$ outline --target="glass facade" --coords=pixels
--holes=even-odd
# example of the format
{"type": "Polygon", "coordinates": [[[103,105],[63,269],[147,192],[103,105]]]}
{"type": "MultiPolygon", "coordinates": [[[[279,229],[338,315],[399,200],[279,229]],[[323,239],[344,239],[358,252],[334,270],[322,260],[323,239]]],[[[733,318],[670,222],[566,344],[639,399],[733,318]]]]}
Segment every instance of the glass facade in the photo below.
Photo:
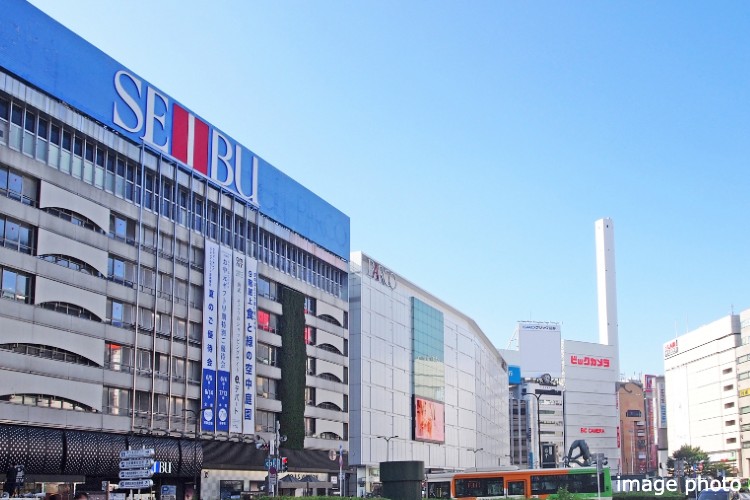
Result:
{"type": "Polygon", "coordinates": [[[412,315],[413,379],[413,395],[441,402],[445,399],[444,332],[444,322],[443,313],[412,296],[411,301],[412,315]]]}

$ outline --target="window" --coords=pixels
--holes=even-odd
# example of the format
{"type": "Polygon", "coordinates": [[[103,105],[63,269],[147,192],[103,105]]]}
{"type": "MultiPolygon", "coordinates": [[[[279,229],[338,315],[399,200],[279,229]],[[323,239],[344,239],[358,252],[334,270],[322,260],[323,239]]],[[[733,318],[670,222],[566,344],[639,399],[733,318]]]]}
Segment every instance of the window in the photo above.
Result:
{"type": "Polygon", "coordinates": [[[315,392],[315,388],[311,387],[306,387],[305,390],[305,403],[308,405],[315,406],[316,402],[315,392]]]}
{"type": "Polygon", "coordinates": [[[157,377],[166,378],[169,376],[169,356],[166,354],[156,352],[158,353],[154,353],[155,373],[157,377]]]}
{"type": "Polygon", "coordinates": [[[98,366],[96,363],[84,357],[72,352],[56,347],[36,344],[15,343],[11,344],[0,344],[0,349],[8,350],[20,354],[29,355],[47,359],[89,366],[98,366]]]}
{"type": "Polygon", "coordinates": [[[31,289],[32,276],[28,274],[8,268],[0,267],[0,282],[2,286],[2,298],[13,300],[29,304],[32,303],[31,289]]]}
{"type": "Polygon", "coordinates": [[[278,328],[278,318],[275,314],[267,312],[268,311],[258,310],[257,317],[258,328],[272,333],[276,333],[278,328]]]}
{"type": "Polygon", "coordinates": [[[172,276],[168,274],[164,273],[159,273],[159,281],[160,279],[159,288],[160,296],[171,300],[173,291],[172,288],[173,283],[172,276]]]}
{"type": "Polygon", "coordinates": [[[174,293],[175,299],[178,303],[187,304],[187,295],[188,285],[187,281],[175,278],[175,282],[174,293]]]}
{"type": "Polygon", "coordinates": [[[725,403],[724,406],[725,409],[733,408],[735,405],[735,403],[733,402],[727,402],[729,403],[725,403]]]}
{"type": "Polygon", "coordinates": [[[305,425],[305,436],[310,437],[314,437],[316,432],[315,419],[313,418],[306,418],[304,419],[305,425]]]}
{"type": "Polygon", "coordinates": [[[192,343],[201,343],[202,339],[202,328],[200,323],[194,322],[189,322],[189,336],[188,340],[192,343]]]}
{"type": "Polygon", "coordinates": [[[201,383],[201,365],[199,361],[189,360],[187,362],[187,375],[189,383],[201,383]]]}
{"type": "Polygon", "coordinates": [[[120,344],[109,342],[105,344],[105,367],[115,371],[131,371],[133,367],[133,348],[129,346],[125,346],[120,344]]]}
{"type": "Polygon", "coordinates": [[[313,298],[306,296],[304,302],[304,308],[305,314],[309,314],[315,316],[316,314],[316,300],[313,298]]]}
{"type": "Polygon", "coordinates": [[[119,301],[118,300],[108,299],[107,304],[107,311],[110,322],[113,326],[130,328],[130,327],[134,326],[133,316],[134,318],[134,307],[130,304],[119,301]]]}
{"type": "Polygon", "coordinates": [[[172,378],[176,380],[184,380],[185,376],[185,370],[186,364],[184,359],[173,357],[172,360],[172,378]]]}
{"type": "Polygon", "coordinates": [[[315,358],[309,357],[308,357],[306,362],[306,366],[307,374],[310,375],[315,375],[316,373],[316,367],[315,358]]]}
{"type": "Polygon", "coordinates": [[[109,236],[113,238],[125,241],[130,244],[134,244],[135,236],[135,222],[123,216],[112,213],[110,216],[110,229],[109,236]]]}
{"type": "Polygon", "coordinates": [[[130,410],[130,404],[131,400],[130,391],[126,389],[108,387],[104,387],[104,399],[103,404],[105,413],[116,415],[128,415],[130,410]]]}
{"type": "Polygon", "coordinates": [[[131,287],[133,286],[133,282],[135,275],[135,265],[116,256],[110,255],[108,258],[108,279],[115,282],[131,287]]]}
{"type": "Polygon", "coordinates": [[[723,369],[722,374],[728,374],[732,373],[732,367],[727,368],[723,369]]]}
{"type": "Polygon", "coordinates": [[[736,425],[736,420],[729,420],[725,421],[725,426],[731,426],[736,425]]]}
{"type": "Polygon", "coordinates": [[[266,377],[256,376],[256,394],[261,397],[268,399],[277,399],[276,397],[277,381],[266,377]]]}
{"type": "Polygon", "coordinates": [[[316,343],[316,329],[312,327],[308,326],[305,326],[304,332],[304,336],[305,344],[310,345],[315,345],[316,343]]]}
{"type": "Polygon", "coordinates": [[[101,234],[106,234],[103,230],[92,221],[79,213],[65,209],[53,207],[48,207],[43,209],[46,213],[70,222],[75,225],[91,230],[101,234]]]}
{"type": "Polygon", "coordinates": [[[175,340],[180,339],[186,339],[187,335],[187,324],[186,320],[178,318],[174,318],[174,326],[172,332],[173,336],[175,340]]]}
{"type": "Polygon", "coordinates": [[[4,216],[0,215],[0,244],[5,247],[23,253],[30,254],[34,254],[34,228],[29,225],[4,216]]]}
{"type": "Polygon", "coordinates": [[[64,255],[59,255],[46,255],[40,256],[41,259],[51,263],[90,275],[100,277],[104,276],[97,270],[87,263],[75,258],[64,255]]]}
{"type": "Polygon", "coordinates": [[[37,181],[34,179],[27,178],[11,169],[0,165],[0,195],[5,196],[31,206],[36,206],[37,202],[37,181]]]}
{"type": "Polygon", "coordinates": [[[40,307],[71,316],[94,321],[101,322],[101,318],[100,318],[89,310],[73,304],[65,302],[43,302],[45,303],[36,304],[40,307]]]}
{"type": "Polygon", "coordinates": [[[276,414],[269,412],[260,410],[256,410],[256,424],[256,432],[276,432],[276,414]]]}
{"type": "Polygon", "coordinates": [[[274,301],[278,301],[278,285],[274,282],[263,276],[258,275],[257,288],[257,295],[262,296],[274,301]]]}
{"type": "Polygon", "coordinates": [[[277,347],[261,343],[258,343],[256,349],[256,358],[258,362],[266,364],[272,366],[277,366],[278,349],[277,347]]]}

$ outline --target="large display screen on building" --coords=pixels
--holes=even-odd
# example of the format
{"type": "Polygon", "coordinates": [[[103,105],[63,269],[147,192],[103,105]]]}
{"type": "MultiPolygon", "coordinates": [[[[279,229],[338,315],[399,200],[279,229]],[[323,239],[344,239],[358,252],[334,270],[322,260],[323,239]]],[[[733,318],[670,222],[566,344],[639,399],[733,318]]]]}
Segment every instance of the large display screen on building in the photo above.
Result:
{"type": "Polygon", "coordinates": [[[445,439],[444,404],[415,396],[414,399],[414,439],[416,440],[443,443],[445,439]]]}

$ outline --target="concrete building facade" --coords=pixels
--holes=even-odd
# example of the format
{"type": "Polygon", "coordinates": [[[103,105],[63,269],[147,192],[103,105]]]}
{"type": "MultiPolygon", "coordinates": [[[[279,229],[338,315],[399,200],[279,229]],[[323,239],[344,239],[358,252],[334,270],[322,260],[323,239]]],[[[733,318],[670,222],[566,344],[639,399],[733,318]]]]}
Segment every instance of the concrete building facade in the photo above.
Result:
{"type": "Polygon", "coordinates": [[[290,458],[290,471],[313,474],[322,487],[331,487],[339,466],[328,459],[329,450],[348,447],[348,290],[349,218],[172,98],[22,0],[8,0],[0,17],[0,338],[0,470],[19,464],[26,467],[27,481],[117,482],[119,452],[129,447],[155,448],[157,461],[165,465],[154,477],[155,486],[174,486],[179,497],[187,496],[200,472],[204,496],[218,499],[223,483],[244,490],[258,490],[266,480],[265,459],[277,443],[290,458]]]}
{"type": "Polygon", "coordinates": [[[750,375],[750,370],[745,363],[746,349],[741,343],[742,321],[749,317],[747,311],[737,315],[729,315],[680,336],[664,344],[664,353],[666,412],[668,419],[668,442],[672,452],[684,445],[699,446],[713,461],[724,461],[737,468],[741,475],[750,474],[741,460],[742,447],[741,432],[745,412],[750,412],[750,404],[743,406],[745,381],[750,375]]]}
{"type": "Polygon", "coordinates": [[[351,254],[350,290],[351,382],[350,421],[350,463],[357,468],[358,494],[371,492],[379,481],[379,463],[391,460],[422,460],[428,472],[454,468],[495,467],[509,464],[508,394],[508,368],[506,362],[472,319],[362,252],[351,254]]]}

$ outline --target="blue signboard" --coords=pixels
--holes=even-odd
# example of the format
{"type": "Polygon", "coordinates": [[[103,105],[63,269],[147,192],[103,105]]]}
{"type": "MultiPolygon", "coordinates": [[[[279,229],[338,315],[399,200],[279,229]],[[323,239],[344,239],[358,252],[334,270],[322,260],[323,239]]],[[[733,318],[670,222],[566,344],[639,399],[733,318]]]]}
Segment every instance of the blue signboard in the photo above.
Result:
{"type": "Polygon", "coordinates": [[[74,107],[139,144],[143,143],[174,160],[184,168],[202,175],[217,187],[228,190],[258,208],[260,212],[343,258],[349,259],[350,223],[347,216],[175,100],[24,0],[3,0],[0,21],[0,67],[74,107]]]}
{"type": "Polygon", "coordinates": [[[513,385],[517,385],[521,383],[521,368],[518,366],[509,365],[508,370],[509,384],[513,385]]]}

